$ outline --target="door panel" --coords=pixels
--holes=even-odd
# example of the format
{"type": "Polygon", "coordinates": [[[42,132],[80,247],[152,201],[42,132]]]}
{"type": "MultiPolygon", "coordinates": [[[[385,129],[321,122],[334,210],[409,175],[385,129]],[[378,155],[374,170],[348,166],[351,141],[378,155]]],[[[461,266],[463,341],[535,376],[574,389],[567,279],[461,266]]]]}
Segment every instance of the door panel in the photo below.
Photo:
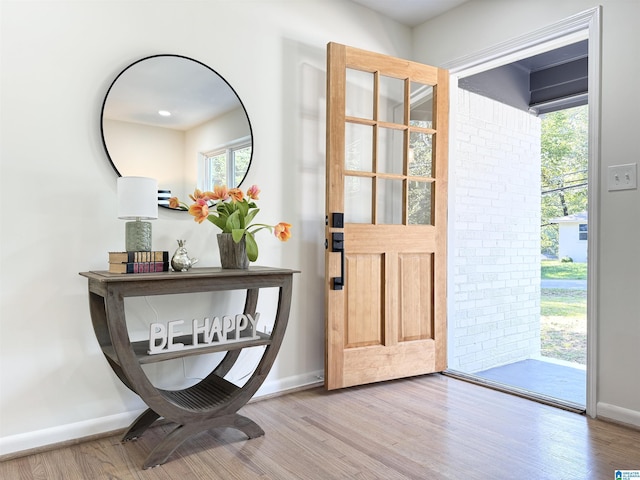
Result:
{"type": "Polygon", "coordinates": [[[332,43],[328,45],[327,160],[327,244],[332,245],[333,233],[342,234],[344,253],[328,247],[325,261],[326,291],[326,388],[331,389],[439,371],[446,369],[446,222],[448,119],[448,75],[445,70],[332,43]],[[333,222],[335,212],[344,213],[344,222],[333,222]],[[333,278],[344,277],[344,285],[336,283],[333,278]]]}
{"type": "Polygon", "coordinates": [[[384,333],[382,329],[384,314],[384,302],[381,295],[384,283],[384,257],[379,254],[354,254],[347,257],[346,274],[348,278],[362,278],[360,283],[349,282],[345,292],[347,297],[345,317],[350,319],[345,326],[347,334],[345,345],[346,349],[374,345],[382,345],[384,341],[384,333]]]}
{"type": "Polygon", "coordinates": [[[399,255],[399,278],[397,294],[401,301],[402,308],[399,313],[399,323],[400,327],[399,342],[417,340],[433,339],[433,254],[420,254],[404,253],[399,255]],[[425,276],[423,281],[417,283],[414,279],[421,275],[425,276]]]}

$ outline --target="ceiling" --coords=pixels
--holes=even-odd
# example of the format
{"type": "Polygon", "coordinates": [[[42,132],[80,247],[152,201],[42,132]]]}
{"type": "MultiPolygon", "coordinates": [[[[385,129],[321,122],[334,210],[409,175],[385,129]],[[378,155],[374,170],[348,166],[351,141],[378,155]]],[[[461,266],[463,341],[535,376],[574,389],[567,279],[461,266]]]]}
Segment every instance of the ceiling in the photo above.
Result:
{"type": "Polygon", "coordinates": [[[459,79],[458,83],[459,87],[530,113],[537,115],[586,104],[588,99],[588,40],[584,40],[570,44],[502,66],[459,79]]]}
{"type": "Polygon", "coordinates": [[[126,68],[116,79],[110,89],[104,102],[103,118],[108,119],[185,131],[239,107],[241,104],[235,92],[219,74],[203,64],[188,58],[174,55],[158,55],[140,60],[126,68]],[[159,115],[159,110],[169,111],[170,116],[159,115]]]}
{"type": "MultiPolygon", "coordinates": [[[[587,82],[588,46],[586,40],[556,49],[500,67],[461,79],[459,83],[460,87],[536,115],[587,103],[587,82]]],[[[470,0],[351,0],[354,2],[367,7],[409,27],[415,27],[470,0]]]]}
{"type": "Polygon", "coordinates": [[[467,0],[351,0],[356,3],[360,4],[378,12],[385,16],[405,25],[412,27],[419,25],[430,19],[469,1],[467,0]]]}

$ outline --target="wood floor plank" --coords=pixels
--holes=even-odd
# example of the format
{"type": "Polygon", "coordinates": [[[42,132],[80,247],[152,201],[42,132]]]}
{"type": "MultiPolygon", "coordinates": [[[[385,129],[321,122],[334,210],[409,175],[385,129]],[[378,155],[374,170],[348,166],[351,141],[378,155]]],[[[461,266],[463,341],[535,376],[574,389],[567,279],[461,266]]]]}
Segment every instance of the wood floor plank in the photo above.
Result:
{"type": "Polygon", "coordinates": [[[640,430],[597,420],[440,375],[435,374],[330,392],[314,389],[251,403],[242,408],[241,413],[256,421],[265,431],[265,436],[249,440],[235,429],[219,429],[203,433],[185,442],[164,465],[146,470],[140,469],[146,456],[173,427],[166,425],[151,428],[137,441],[122,444],[115,436],[0,462],[0,478],[15,480],[97,479],[124,480],[318,480],[343,479],[379,480],[468,479],[506,478],[549,479],[598,480],[612,478],[615,469],[640,470],[640,430]]]}

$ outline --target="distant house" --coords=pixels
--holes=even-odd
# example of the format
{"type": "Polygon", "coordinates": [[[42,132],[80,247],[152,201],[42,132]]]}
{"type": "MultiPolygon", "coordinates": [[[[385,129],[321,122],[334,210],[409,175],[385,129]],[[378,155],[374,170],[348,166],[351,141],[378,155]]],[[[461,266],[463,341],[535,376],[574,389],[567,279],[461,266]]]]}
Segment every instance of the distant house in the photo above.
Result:
{"type": "Polygon", "coordinates": [[[561,217],[550,219],[550,223],[554,223],[559,225],[559,243],[558,254],[559,258],[568,257],[572,258],[574,262],[587,262],[588,227],[587,212],[583,212],[561,217]]]}

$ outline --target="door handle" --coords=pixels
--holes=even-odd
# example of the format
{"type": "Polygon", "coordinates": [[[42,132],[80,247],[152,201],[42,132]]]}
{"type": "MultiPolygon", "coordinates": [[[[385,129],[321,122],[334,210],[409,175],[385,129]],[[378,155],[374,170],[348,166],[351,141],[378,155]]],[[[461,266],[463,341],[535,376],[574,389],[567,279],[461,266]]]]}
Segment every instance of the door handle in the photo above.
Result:
{"type": "Polygon", "coordinates": [[[340,261],[341,263],[341,272],[339,277],[332,277],[332,290],[342,290],[344,286],[345,280],[345,268],[344,245],[344,232],[332,232],[332,252],[339,252],[341,257],[340,261]]]}

